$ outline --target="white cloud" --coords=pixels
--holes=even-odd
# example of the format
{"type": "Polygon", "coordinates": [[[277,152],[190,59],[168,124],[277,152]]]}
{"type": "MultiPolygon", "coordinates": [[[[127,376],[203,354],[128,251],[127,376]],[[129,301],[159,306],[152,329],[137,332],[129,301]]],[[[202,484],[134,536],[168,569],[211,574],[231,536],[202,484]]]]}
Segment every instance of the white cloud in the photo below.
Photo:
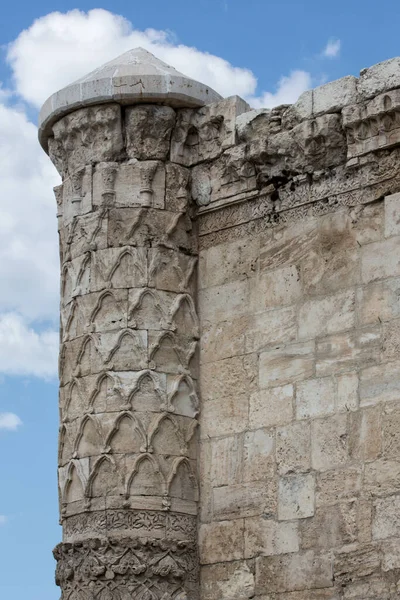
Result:
{"type": "MultiPolygon", "coordinates": [[[[38,332],[28,326],[22,317],[14,313],[0,314],[0,372],[9,375],[33,375],[38,377],[49,378],[56,376],[57,370],[58,344],[59,340],[57,331],[50,331],[38,332]]],[[[0,428],[1,426],[1,414],[0,416],[0,428]]]]}
{"type": "Polygon", "coordinates": [[[335,58],[339,56],[341,48],[341,40],[339,39],[335,39],[331,38],[328,42],[322,53],[323,56],[329,58],[335,58]]]}
{"type": "Polygon", "coordinates": [[[85,13],[76,9],[64,14],[55,12],[38,19],[8,47],[8,60],[13,70],[16,90],[25,100],[39,107],[50,94],[124,52],[138,46],[142,46],[183,73],[209,85],[225,97],[236,94],[252,101],[258,107],[265,97],[268,102],[273,102],[275,97],[277,103],[297,100],[296,94],[302,92],[305,85],[310,85],[310,75],[302,71],[295,71],[278,84],[282,91],[276,94],[263,94],[256,98],[257,78],[249,69],[234,66],[220,57],[175,42],[173,36],[167,32],[151,29],[143,31],[134,29],[131,23],[122,17],[101,9],[95,9],[85,13]]]}
{"type": "Polygon", "coordinates": [[[6,516],[0,514],[0,526],[5,524],[7,521],[8,520],[6,516]]]}
{"type": "Polygon", "coordinates": [[[250,70],[233,66],[224,59],[188,46],[173,44],[173,38],[168,32],[149,29],[142,31],[133,29],[131,23],[122,17],[101,9],[95,9],[85,13],[76,9],[64,14],[55,12],[38,19],[8,47],[8,60],[13,68],[16,90],[24,99],[39,107],[50,94],[124,52],[138,46],[143,47],[184,73],[208,84],[226,97],[233,94],[244,95],[254,94],[257,83],[256,78],[250,70]]]}
{"type": "Polygon", "coordinates": [[[37,139],[37,129],[27,118],[25,114],[17,109],[0,104],[0,302],[0,312],[14,310],[29,319],[48,319],[57,316],[58,298],[58,273],[57,228],[55,214],[55,203],[52,187],[58,183],[59,178],[50,162],[40,148],[37,139]]]}
{"type": "Polygon", "coordinates": [[[295,102],[302,93],[310,88],[312,84],[312,79],[310,73],[300,70],[296,70],[291,72],[289,76],[283,76],[278,83],[276,92],[266,92],[257,98],[251,98],[249,101],[254,108],[271,108],[283,104],[290,104],[295,102]]]}
{"type": "MultiPolygon", "coordinates": [[[[4,430],[13,431],[17,430],[18,427],[22,425],[22,421],[16,414],[12,413],[0,413],[0,430],[4,430]]],[[[6,518],[2,515],[0,515],[0,524],[4,523],[6,518]]]]}

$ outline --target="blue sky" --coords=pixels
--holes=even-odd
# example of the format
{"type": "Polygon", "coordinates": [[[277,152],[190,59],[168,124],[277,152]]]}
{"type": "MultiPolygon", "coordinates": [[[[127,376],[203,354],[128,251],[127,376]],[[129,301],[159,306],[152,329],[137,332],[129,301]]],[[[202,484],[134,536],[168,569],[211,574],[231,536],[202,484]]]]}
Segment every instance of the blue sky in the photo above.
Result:
{"type": "Polygon", "coordinates": [[[70,3],[41,0],[23,1],[4,4],[0,24],[0,252],[0,559],[1,566],[0,596],[12,600],[55,600],[59,595],[53,581],[54,566],[50,550],[62,537],[58,522],[56,471],[58,415],[56,370],[57,360],[58,286],[58,260],[54,201],[51,188],[58,183],[58,176],[36,142],[37,109],[50,93],[126,50],[140,44],[189,75],[211,85],[224,95],[238,94],[248,99],[256,107],[294,101],[300,93],[309,87],[350,74],[357,75],[361,69],[400,54],[398,35],[400,3],[389,0],[381,7],[371,0],[344,2],[246,0],[137,0],[105,2],[101,6],[91,2],[70,3]]]}

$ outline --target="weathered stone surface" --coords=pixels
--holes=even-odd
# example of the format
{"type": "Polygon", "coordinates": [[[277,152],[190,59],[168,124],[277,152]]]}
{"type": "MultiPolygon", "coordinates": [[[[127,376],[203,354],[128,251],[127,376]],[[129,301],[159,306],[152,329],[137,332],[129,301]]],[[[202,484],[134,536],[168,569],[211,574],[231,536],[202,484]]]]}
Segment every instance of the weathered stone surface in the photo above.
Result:
{"type": "Polygon", "coordinates": [[[310,551],[305,553],[272,557],[261,557],[256,559],[256,593],[279,593],[300,590],[308,590],[318,588],[324,588],[332,586],[332,568],[329,556],[319,556],[310,551]]]}
{"type": "Polygon", "coordinates": [[[199,535],[200,557],[201,564],[210,564],[238,560],[244,558],[244,523],[243,519],[237,519],[233,521],[221,521],[210,524],[205,524],[200,527],[199,535]]]}
{"type": "Polygon", "coordinates": [[[286,386],[263,390],[250,396],[249,417],[249,424],[251,428],[263,427],[267,427],[284,424],[291,421],[293,417],[293,385],[286,385],[286,386]]]}
{"type": "Polygon", "coordinates": [[[282,520],[303,519],[314,515],[314,506],[315,484],[313,475],[302,475],[290,475],[280,478],[279,482],[278,501],[278,519],[282,520]]]}
{"type": "Polygon", "coordinates": [[[299,551],[299,546],[297,524],[293,523],[278,522],[262,518],[247,518],[245,521],[245,532],[244,536],[245,544],[245,558],[251,558],[258,555],[262,555],[267,556],[285,554],[299,551]]]}
{"type": "Polygon", "coordinates": [[[327,415],[333,413],[335,408],[335,386],[332,378],[327,377],[325,378],[320,378],[299,382],[296,387],[296,416],[300,419],[327,415]]]}
{"type": "Polygon", "coordinates": [[[120,600],[127,595],[176,600],[391,600],[399,596],[400,532],[397,521],[400,465],[399,351],[400,347],[400,148],[398,59],[308,92],[294,105],[252,111],[240,98],[219,99],[199,84],[190,83],[167,66],[149,58],[141,80],[136,59],[148,55],[142,51],[125,57],[61,92],[46,104],[42,139],[64,180],[55,190],[62,270],[61,311],[59,477],[61,519],[67,544],[57,551],[59,580],[64,600],[89,591],[101,600],[120,600]],[[81,552],[103,572],[81,567],[81,552]],[[202,565],[200,597],[198,587],[197,541],[202,565]],[[175,85],[166,93],[165,82],[175,85]]]}

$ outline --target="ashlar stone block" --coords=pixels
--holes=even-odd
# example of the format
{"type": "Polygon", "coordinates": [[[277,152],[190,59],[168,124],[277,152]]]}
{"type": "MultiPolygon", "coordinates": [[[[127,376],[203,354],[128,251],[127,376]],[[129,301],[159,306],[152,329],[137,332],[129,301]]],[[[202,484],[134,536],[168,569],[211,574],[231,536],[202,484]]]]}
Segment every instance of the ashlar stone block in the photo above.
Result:
{"type": "Polygon", "coordinates": [[[287,423],[293,419],[293,385],[285,385],[287,386],[267,389],[256,392],[250,396],[249,417],[249,425],[251,428],[266,427],[270,427],[287,423]]]}
{"type": "Polygon", "coordinates": [[[311,467],[311,440],[310,423],[305,421],[291,423],[276,429],[276,454],[277,468],[280,475],[309,471],[311,467]]]}
{"type": "Polygon", "coordinates": [[[243,519],[237,519],[232,521],[221,521],[208,524],[201,524],[199,532],[199,544],[200,560],[201,564],[208,564],[239,560],[244,557],[244,523],[243,519]]]}
{"type": "Polygon", "coordinates": [[[279,522],[261,517],[262,518],[249,518],[245,519],[245,530],[244,534],[245,552],[245,558],[252,558],[256,556],[270,556],[290,553],[299,551],[298,528],[297,523],[287,522],[279,522]]]}
{"type": "Polygon", "coordinates": [[[315,493],[315,480],[312,474],[290,475],[279,479],[278,496],[278,519],[281,521],[299,519],[303,519],[314,515],[315,493]]]}
{"type": "Polygon", "coordinates": [[[325,470],[345,464],[348,460],[349,446],[347,422],[347,414],[338,414],[322,419],[314,420],[311,425],[312,455],[312,467],[317,470],[325,470]]]}
{"type": "Polygon", "coordinates": [[[305,380],[296,384],[296,415],[298,419],[310,418],[327,415],[333,413],[335,409],[335,394],[336,396],[335,384],[332,378],[328,377],[305,380]]]}

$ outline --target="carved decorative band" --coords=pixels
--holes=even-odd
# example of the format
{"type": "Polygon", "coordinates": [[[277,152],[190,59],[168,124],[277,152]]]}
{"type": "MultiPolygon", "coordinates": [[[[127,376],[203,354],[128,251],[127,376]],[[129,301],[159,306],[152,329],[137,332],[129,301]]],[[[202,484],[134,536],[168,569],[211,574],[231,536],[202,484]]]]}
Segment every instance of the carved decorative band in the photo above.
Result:
{"type": "Polygon", "coordinates": [[[116,510],[80,514],[65,519],[63,523],[64,541],[74,541],[81,536],[106,535],[110,532],[124,531],[133,533],[142,538],[165,538],[195,542],[197,521],[196,517],[181,514],[150,511],[116,510]]]}
{"type": "Polygon", "coordinates": [[[53,553],[57,561],[56,582],[62,589],[62,600],[146,600],[194,600],[196,596],[196,586],[198,578],[196,544],[182,541],[176,542],[169,540],[148,540],[123,538],[102,540],[98,539],[91,539],[81,543],[70,544],[64,543],[57,546],[53,553]]]}

